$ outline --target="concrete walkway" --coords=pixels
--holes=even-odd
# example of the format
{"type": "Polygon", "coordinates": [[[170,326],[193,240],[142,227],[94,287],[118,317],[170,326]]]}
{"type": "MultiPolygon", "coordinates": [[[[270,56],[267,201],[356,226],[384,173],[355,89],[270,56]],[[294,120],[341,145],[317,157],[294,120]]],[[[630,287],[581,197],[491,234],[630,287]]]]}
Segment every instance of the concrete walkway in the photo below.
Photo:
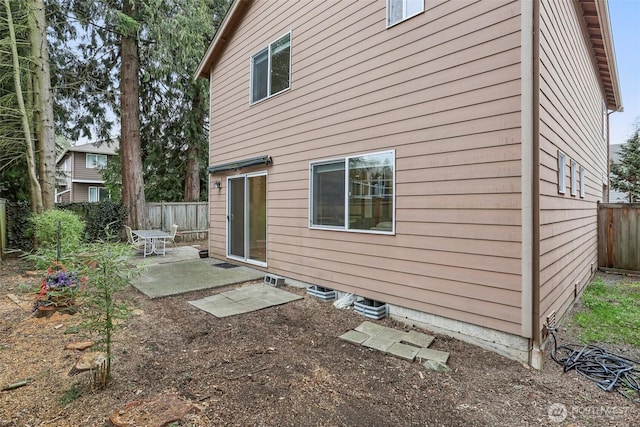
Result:
{"type": "Polygon", "coordinates": [[[150,298],[156,298],[181,294],[198,290],[209,289],[263,279],[265,272],[243,266],[231,268],[221,268],[216,266],[230,266],[226,262],[212,258],[200,259],[198,252],[199,248],[188,246],[173,248],[167,248],[165,256],[158,255],[144,257],[140,256],[133,257],[130,262],[137,265],[144,265],[147,269],[142,275],[134,278],[131,285],[150,298]]]}

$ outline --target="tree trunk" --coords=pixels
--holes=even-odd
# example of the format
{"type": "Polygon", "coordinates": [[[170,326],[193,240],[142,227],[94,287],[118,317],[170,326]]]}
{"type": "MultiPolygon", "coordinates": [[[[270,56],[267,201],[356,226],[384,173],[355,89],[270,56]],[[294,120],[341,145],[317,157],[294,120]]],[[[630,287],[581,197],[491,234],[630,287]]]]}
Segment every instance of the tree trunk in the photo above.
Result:
{"type": "MultiPolygon", "coordinates": [[[[120,147],[122,166],[122,202],[128,209],[129,215],[127,224],[134,229],[142,229],[146,228],[144,184],[142,168],[140,132],[139,81],[139,56],[137,38],[137,32],[127,31],[122,35],[121,44],[121,71],[120,75],[121,105],[121,140],[120,147]]],[[[134,0],[123,0],[123,13],[135,19],[136,13],[134,0]]]]}
{"type": "Polygon", "coordinates": [[[8,25],[13,63],[13,73],[16,95],[20,113],[25,142],[25,151],[27,164],[28,176],[30,184],[30,194],[31,210],[34,212],[39,212],[43,209],[41,189],[36,172],[36,166],[30,122],[23,95],[20,68],[20,63],[17,48],[17,43],[10,4],[10,0],[4,0],[6,8],[8,25]]]}
{"type": "Polygon", "coordinates": [[[44,0],[29,0],[28,24],[33,68],[34,92],[34,119],[35,131],[39,154],[38,166],[43,208],[50,209],[54,207],[55,197],[55,136],[53,116],[53,103],[51,93],[50,71],[49,64],[48,45],[46,35],[46,24],[44,0]]]}
{"type": "Polygon", "coordinates": [[[197,126],[192,128],[192,134],[189,139],[189,146],[187,150],[187,162],[185,175],[184,202],[195,202],[200,200],[200,170],[199,151],[201,132],[204,127],[207,112],[201,110],[203,102],[202,94],[197,85],[193,85],[194,96],[192,103],[194,112],[202,112],[197,118],[197,126]]]}

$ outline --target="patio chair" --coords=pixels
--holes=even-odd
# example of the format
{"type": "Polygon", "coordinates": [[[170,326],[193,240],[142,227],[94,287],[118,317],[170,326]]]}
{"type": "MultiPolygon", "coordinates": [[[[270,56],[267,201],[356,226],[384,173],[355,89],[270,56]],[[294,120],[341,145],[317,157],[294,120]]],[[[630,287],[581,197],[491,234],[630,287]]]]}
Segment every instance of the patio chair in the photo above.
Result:
{"type": "Polygon", "coordinates": [[[173,224],[171,227],[170,233],[170,237],[166,239],[165,243],[171,243],[175,246],[173,247],[177,247],[176,241],[175,240],[178,228],[178,226],[177,224],[173,224]]]}
{"type": "Polygon", "coordinates": [[[140,250],[145,251],[146,245],[146,239],[140,239],[133,235],[132,229],[129,226],[125,225],[124,226],[127,236],[128,241],[127,243],[135,249],[139,251],[140,250]]]}

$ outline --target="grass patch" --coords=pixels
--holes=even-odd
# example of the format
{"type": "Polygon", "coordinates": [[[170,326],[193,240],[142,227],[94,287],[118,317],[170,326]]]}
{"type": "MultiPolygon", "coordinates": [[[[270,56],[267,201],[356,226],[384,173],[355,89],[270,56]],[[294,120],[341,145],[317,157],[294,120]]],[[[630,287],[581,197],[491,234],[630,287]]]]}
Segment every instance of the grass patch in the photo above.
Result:
{"type": "Polygon", "coordinates": [[[583,309],[574,315],[575,323],[581,327],[580,338],[585,343],[595,342],[616,343],[624,343],[640,347],[640,283],[607,285],[602,279],[596,279],[586,288],[582,296],[583,309]]]}
{"type": "Polygon", "coordinates": [[[83,388],[80,383],[76,383],[66,390],[60,399],[60,404],[63,408],[70,404],[81,396],[83,392],[83,388]]]}

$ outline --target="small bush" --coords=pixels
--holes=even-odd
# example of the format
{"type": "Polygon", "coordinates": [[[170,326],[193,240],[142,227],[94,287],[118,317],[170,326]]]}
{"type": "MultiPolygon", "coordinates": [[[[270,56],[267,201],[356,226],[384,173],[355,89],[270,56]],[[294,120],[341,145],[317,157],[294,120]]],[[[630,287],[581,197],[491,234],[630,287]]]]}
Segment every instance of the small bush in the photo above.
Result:
{"type": "Polygon", "coordinates": [[[33,235],[39,246],[48,249],[56,248],[59,236],[62,247],[71,250],[79,247],[82,242],[84,229],[85,225],[79,216],[69,211],[55,209],[51,209],[41,213],[32,215],[31,220],[33,235]],[[57,234],[60,228],[60,235],[57,234]]]}

